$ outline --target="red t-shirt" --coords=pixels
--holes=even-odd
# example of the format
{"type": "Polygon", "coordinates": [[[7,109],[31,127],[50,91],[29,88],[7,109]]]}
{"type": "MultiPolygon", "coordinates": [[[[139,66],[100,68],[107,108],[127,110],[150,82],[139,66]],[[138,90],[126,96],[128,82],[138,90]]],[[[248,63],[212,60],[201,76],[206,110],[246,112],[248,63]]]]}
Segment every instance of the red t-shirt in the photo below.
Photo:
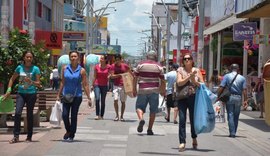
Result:
{"type": "MultiPolygon", "coordinates": [[[[129,70],[129,66],[128,65],[124,63],[120,63],[120,64],[119,66],[115,64],[114,63],[111,67],[112,72],[115,74],[119,74],[127,72],[129,70]]],[[[123,86],[123,82],[122,77],[120,77],[115,79],[114,80],[114,85],[119,86],[123,86]]]]}
{"type": "Polygon", "coordinates": [[[101,68],[100,64],[98,64],[95,66],[96,76],[95,83],[93,84],[101,86],[107,86],[108,84],[108,77],[111,67],[110,65],[106,65],[106,67],[105,68],[101,68]]]}

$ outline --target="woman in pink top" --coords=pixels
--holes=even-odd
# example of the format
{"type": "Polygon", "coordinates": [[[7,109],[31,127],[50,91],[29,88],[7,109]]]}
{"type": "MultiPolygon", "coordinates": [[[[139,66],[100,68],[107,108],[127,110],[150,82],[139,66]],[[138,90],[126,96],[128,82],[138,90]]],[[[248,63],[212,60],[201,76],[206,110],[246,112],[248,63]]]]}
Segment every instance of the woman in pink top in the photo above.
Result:
{"type": "Polygon", "coordinates": [[[94,73],[93,87],[92,87],[94,90],[96,102],[96,115],[95,120],[98,120],[103,119],[104,114],[105,110],[105,102],[108,86],[108,78],[110,74],[110,71],[111,67],[106,62],[107,57],[105,55],[101,55],[100,58],[100,63],[95,66],[94,73]],[[99,103],[101,100],[101,106],[100,103],[99,103]]]}

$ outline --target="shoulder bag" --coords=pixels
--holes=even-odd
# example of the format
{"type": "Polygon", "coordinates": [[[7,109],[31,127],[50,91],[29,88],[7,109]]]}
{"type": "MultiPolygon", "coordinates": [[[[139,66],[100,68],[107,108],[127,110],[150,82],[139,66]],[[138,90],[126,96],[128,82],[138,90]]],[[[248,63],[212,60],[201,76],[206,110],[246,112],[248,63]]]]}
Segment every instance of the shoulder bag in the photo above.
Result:
{"type": "Polygon", "coordinates": [[[229,86],[227,88],[226,85],[224,89],[223,89],[218,97],[218,100],[216,101],[221,101],[225,103],[228,102],[231,95],[231,94],[230,90],[231,86],[236,78],[238,74],[239,73],[237,73],[233,80],[231,82],[229,86]]]}
{"type": "Polygon", "coordinates": [[[78,81],[75,92],[76,93],[72,94],[69,93],[62,96],[62,102],[65,103],[72,103],[74,99],[74,98],[76,95],[78,87],[79,82],[79,78],[78,81]]]}

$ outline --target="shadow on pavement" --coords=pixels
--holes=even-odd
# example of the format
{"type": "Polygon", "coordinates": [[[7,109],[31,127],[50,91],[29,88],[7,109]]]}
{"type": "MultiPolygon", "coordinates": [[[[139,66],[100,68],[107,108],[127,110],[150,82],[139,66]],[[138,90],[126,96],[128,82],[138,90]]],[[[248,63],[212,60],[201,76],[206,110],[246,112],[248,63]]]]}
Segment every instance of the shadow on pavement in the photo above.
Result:
{"type": "MultiPolygon", "coordinates": [[[[219,137],[223,137],[230,138],[229,135],[214,135],[212,136],[219,137]]],[[[248,138],[246,136],[242,136],[236,135],[235,138],[248,138]]]]}
{"type": "MultiPolygon", "coordinates": [[[[138,152],[142,154],[155,155],[178,155],[180,154],[172,153],[166,153],[152,152],[138,152]]],[[[185,155],[188,156],[189,156],[189,155],[185,155]]],[[[191,156],[192,155],[190,155],[190,156],[191,156]]]]}
{"type": "Polygon", "coordinates": [[[267,125],[264,120],[258,119],[239,119],[239,121],[240,121],[251,126],[260,130],[264,132],[270,132],[270,126],[267,125]]]}
{"type": "Polygon", "coordinates": [[[92,141],[80,140],[73,139],[75,140],[68,142],[70,141],[65,141],[61,139],[56,139],[58,140],[51,140],[49,141],[56,142],[69,143],[81,143],[79,142],[84,143],[94,143],[92,141]]]}

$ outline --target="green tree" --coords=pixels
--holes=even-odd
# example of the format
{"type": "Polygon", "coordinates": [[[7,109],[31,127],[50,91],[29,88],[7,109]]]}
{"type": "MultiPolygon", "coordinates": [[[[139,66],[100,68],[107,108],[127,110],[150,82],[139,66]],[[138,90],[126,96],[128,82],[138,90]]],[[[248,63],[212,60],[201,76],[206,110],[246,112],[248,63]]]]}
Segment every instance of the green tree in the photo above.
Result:
{"type": "Polygon", "coordinates": [[[7,47],[3,48],[3,46],[0,50],[0,82],[6,86],[7,86],[9,80],[14,71],[17,66],[18,65],[22,63],[22,54],[26,51],[32,51],[35,56],[34,55],[34,60],[33,64],[37,65],[40,68],[41,72],[41,81],[43,86],[47,81],[48,83],[49,73],[50,75],[48,64],[47,65],[50,55],[50,51],[44,48],[44,44],[45,43],[41,42],[34,44],[32,44],[28,33],[26,32],[21,32],[17,29],[14,29],[10,31],[9,36],[9,40],[7,43],[7,47]]]}

